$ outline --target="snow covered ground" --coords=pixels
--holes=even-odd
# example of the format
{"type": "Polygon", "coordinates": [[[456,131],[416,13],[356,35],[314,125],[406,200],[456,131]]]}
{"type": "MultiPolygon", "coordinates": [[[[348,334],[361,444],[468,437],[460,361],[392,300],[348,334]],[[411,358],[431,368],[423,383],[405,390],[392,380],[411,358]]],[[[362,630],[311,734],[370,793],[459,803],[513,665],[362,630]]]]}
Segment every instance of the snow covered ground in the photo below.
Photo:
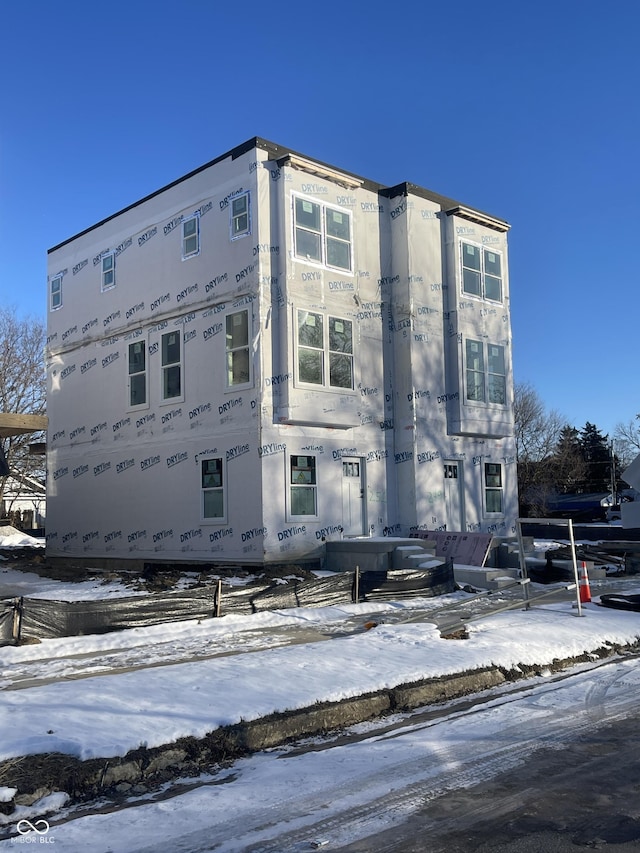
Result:
{"type": "MultiPolygon", "coordinates": [[[[501,613],[468,625],[468,640],[443,640],[430,615],[447,604],[470,597],[464,591],[434,599],[344,605],[313,609],[295,609],[160,625],[99,635],[46,640],[34,645],[0,647],[0,761],[42,753],[59,752],[82,758],[121,756],[140,746],[160,746],[186,735],[202,736],[218,727],[324,701],[335,701],[409,682],[493,666],[509,669],[528,664],[542,666],[608,645],[627,645],[640,638],[640,614],[597,607],[597,592],[610,582],[592,584],[593,603],[585,605],[579,619],[569,593],[564,601],[501,613]],[[377,623],[370,631],[364,628],[370,620],[377,623]]],[[[74,600],[132,594],[124,585],[89,581],[78,583],[59,582],[0,565],[0,598],[6,589],[22,589],[16,594],[74,600]]],[[[34,820],[62,808],[65,797],[63,793],[9,815],[0,815],[0,825],[12,826],[20,819],[34,820]]],[[[0,783],[0,800],[10,801],[14,793],[0,783]]],[[[626,579],[624,592],[635,593],[640,590],[626,579]]],[[[90,849],[110,850],[107,844],[90,849]]]]}

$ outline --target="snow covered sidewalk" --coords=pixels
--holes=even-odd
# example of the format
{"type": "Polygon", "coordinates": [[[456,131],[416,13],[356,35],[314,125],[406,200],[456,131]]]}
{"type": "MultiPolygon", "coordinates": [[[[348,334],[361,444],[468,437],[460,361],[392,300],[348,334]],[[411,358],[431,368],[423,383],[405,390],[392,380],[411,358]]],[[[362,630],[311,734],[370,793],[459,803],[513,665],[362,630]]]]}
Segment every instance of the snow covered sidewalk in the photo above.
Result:
{"type": "MultiPolygon", "coordinates": [[[[568,603],[500,614],[472,624],[466,640],[446,640],[431,623],[381,624],[366,632],[335,635],[328,641],[234,653],[192,662],[154,665],[152,629],[136,629],[136,643],[147,644],[149,668],[3,691],[0,703],[0,761],[28,755],[58,752],[81,759],[119,757],[136,748],[164,746],[184,737],[201,738],[219,728],[281,712],[290,712],[323,703],[334,703],[412,683],[490,669],[509,671],[524,667],[546,668],[558,660],[573,659],[603,649],[634,645],[640,635],[639,614],[586,605],[583,618],[577,617],[568,603]]],[[[97,642],[113,644],[124,639],[123,633],[113,636],[74,638],[67,641],[46,641],[37,646],[0,649],[1,674],[6,678],[21,660],[55,657],[69,643],[77,648],[97,642]]],[[[183,637],[191,631],[215,650],[215,645],[254,616],[165,626],[162,642],[168,643],[174,630],[183,637]]],[[[370,610],[370,604],[304,612],[304,622],[336,621],[338,609],[343,617],[370,610]]],[[[297,614],[287,611],[261,617],[262,629],[271,619],[273,628],[297,614]]]]}

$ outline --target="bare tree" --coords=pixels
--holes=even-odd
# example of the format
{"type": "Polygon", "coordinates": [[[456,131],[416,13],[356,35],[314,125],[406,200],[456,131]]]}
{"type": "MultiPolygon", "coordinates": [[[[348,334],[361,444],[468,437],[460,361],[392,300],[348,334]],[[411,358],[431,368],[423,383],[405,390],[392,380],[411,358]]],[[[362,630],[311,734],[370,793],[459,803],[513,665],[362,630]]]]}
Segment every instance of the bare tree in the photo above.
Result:
{"type": "Polygon", "coordinates": [[[548,498],[556,493],[556,479],[551,460],[555,452],[563,430],[567,424],[566,418],[554,410],[548,411],[535,388],[530,383],[516,383],[514,389],[514,426],[515,432],[521,512],[536,516],[546,516],[548,498]]]}
{"type": "MultiPolygon", "coordinates": [[[[18,318],[14,309],[0,308],[0,413],[44,415],[46,404],[46,387],[44,362],[45,326],[42,321],[33,317],[18,318]]],[[[44,481],[44,463],[42,458],[29,453],[28,444],[44,439],[44,435],[30,433],[2,439],[2,448],[12,475],[17,481],[28,476],[44,481]]],[[[4,493],[7,477],[0,478],[0,499],[4,493]]]]}
{"type": "Polygon", "coordinates": [[[613,436],[615,451],[620,463],[622,469],[626,468],[640,452],[640,416],[636,415],[635,419],[629,421],[625,423],[620,422],[616,424],[613,436]]]}

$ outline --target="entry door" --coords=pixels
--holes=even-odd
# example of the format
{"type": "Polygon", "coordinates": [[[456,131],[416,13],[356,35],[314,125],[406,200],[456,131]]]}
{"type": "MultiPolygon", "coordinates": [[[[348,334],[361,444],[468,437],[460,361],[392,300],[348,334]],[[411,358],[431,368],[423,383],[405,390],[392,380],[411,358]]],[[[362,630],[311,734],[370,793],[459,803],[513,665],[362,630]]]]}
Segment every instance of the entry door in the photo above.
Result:
{"type": "Polygon", "coordinates": [[[354,536],[363,535],[366,531],[366,504],[365,499],[364,460],[360,458],[352,458],[342,457],[342,499],[343,535],[348,536],[354,536]]]}
{"type": "Polygon", "coordinates": [[[462,462],[455,460],[444,460],[444,486],[446,517],[446,529],[449,531],[462,531],[464,522],[464,506],[463,502],[464,498],[462,468],[462,462]]]}

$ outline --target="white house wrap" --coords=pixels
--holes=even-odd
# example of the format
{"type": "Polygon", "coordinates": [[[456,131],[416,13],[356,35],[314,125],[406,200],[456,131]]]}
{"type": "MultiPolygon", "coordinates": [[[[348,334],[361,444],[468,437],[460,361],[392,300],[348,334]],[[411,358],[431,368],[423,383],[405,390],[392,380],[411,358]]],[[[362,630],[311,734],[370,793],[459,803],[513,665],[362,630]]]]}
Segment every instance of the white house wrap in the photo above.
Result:
{"type": "Polygon", "coordinates": [[[255,138],[49,251],[47,554],[51,558],[260,563],[320,558],[325,540],[358,535],[407,535],[415,529],[513,533],[517,509],[506,223],[409,183],[387,188],[255,138]]]}

